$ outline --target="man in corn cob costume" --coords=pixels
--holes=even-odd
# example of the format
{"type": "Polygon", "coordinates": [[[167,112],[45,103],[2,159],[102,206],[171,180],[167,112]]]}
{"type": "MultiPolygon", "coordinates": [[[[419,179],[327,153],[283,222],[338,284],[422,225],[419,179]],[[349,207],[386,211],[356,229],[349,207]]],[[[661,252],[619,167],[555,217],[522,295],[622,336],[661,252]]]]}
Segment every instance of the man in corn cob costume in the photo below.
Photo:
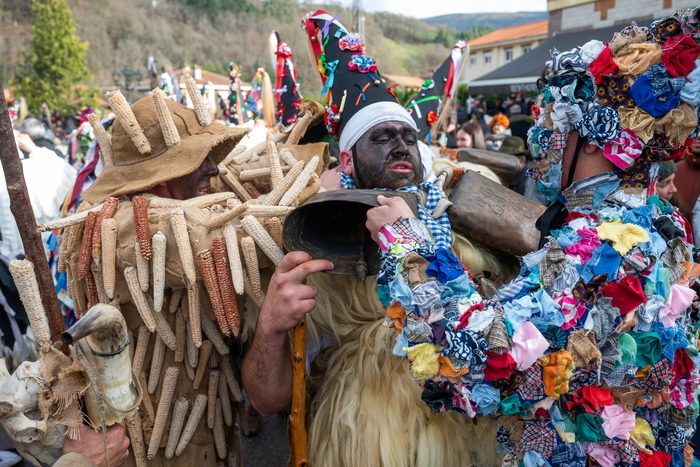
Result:
{"type": "MultiPolygon", "coordinates": [[[[522,258],[521,274],[486,301],[479,294],[471,276],[480,270],[452,252],[453,247],[396,197],[369,211],[367,226],[383,251],[382,268],[373,284],[327,287],[332,279],[312,276],[307,281],[320,289],[314,305],[307,300],[316,292],[301,284],[284,292],[297,301],[275,310],[273,327],[266,306],[261,311],[256,334],[269,338],[309,310],[310,347],[325,348],[314,361],[309,445],[310,465],[447,465],[618,466],[697,466],[688,442],[694,431],[700,375],[694,281],[684,221],[674,208],[653,194],[659,163],[681,149],[697,125],[700,22],[700,6],[654,22],[650,28],[627,27],[606,45],[596,40],[566,52],[554,51],[545,68],[529,145],[539,163],[536,174],[542,192],[558,202],[541,218],[544,248],[522,258]]],[[[273,352],[266,346],[268,359],[244,362],[244,380],[261,412],[287,403],[289,381],[284,361],[270,362],[273,352]],[[279,382],[275,387],[248,378],[247,365],[255,366],[260,378],[279,382]]],[[[320,61],[330,63],[328,49],[339,42],[356,44],[331,15],[318,11],[304,24],[313,42],[328,44],[320,61]]],[[[271,283],[285,286],[304,277],[302,269],[286,275],[278,270],[271,283]]],[[[353,169],[364,160],[359,139],[353,169]]],[[[348,61],[340,59],[329,73],[345,68],[348,61]]],[[[355,60],[371,72],[366,57],[355,60]]],[[[347,100],[354,102],[355,94],[347,91],[347,100]]]]}
{"type": "MultiPolygon", "coordinates": [[[[187,465],[216,466],[218,461],[240,466],[240,451],[235,420],[242,406],[238,367],[230,348],[240,348],[255,323],[255,311],[264,298],[261,280],[265,269],[281,261],[281,222],[294,205],[320,188],[318,173],[328,161],[326,145],[295,146],[304,130],[292,130],[269,137],[260,147],[235,147],[246,131],[212,122],[192,77],[186,76],[187,89],[194,102],[194,111],[167,99],[159,88],[130,107],[118,90],[107,95],[116,116],[111,141],[97,121],[95,127],[106,169],[84,193],[78,215],[42,228],[50,230],[65,226],[59,268],[67,272],[69,293],[79,317],[94,303],[110,303],[120,308],[131,331],[133,371],[140,378],[144,399],[138,413],[126,419],[133,452],[126,465],[187,465]],[[221,176],[211,184],[234,190],[206,195],[211,177],[221,176]]],[[[299,124],[302,129],[312,123],[315,107],[310,106],[299,124]]]]}

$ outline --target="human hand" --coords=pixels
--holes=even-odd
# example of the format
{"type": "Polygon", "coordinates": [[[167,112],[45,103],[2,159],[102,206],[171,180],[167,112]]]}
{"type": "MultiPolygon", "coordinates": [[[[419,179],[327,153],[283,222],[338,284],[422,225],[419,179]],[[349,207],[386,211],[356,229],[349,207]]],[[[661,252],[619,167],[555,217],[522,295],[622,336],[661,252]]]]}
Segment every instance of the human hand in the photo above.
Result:
{"type": "MultiPolygon", "coordinates": [[[[62,450],[63,454],[74,452],[78,453],[88,458],[99,467],[106,467],[106,463],[102,431],[97,431],[86,425],[82,425],[80,429],[80,440],[73,440],[66,436],[62,450]]],[[[110,467],[120,467],[124,465],[129,453],[128,448],[130,443],[129,439],[125,434],[124,428],[118,423],[107,428],[107,451],[109,458],[110,467]]]]}
{"type": "Polygon", "coordinates": [[[341,179],[339,170],[339,166],[335,167],[335,168],[324,171],[320,176],[323,188],[327,190],[341,190],[341,179]]]}
{"type": "Polygon", "coordinates": [[[318,292],[315,286],[305,285],[305,280],[313,273],[334,269],[333,263],[327,260],[313,260],[308,253],[300,251],[288,253],[279,264],[271,279],[257,324],[256,333],[285,333],[296,326],[306,313],[312,311],[316,304],[315,298],[318,292]]]}
{"type": "Polygon", "coordinates": [[[414,218],[415,216],[413,212],[404,199],[399,196],[389,198],[382,195],[378,195],[377,200],[380,206],[368,210],[367,215],[366,227],[370,232],[373,239],[377,241],[379,231],[384,224],[392,223],[401,218],[414,218]]]}
{"type": "Polygon", "coordinates": [[[28,152],[26,153],[31,153],[37,146],[29,135],[25,133],[18,133],[16,136],[16,140],[18,145],[22,150],[28,152]]]}

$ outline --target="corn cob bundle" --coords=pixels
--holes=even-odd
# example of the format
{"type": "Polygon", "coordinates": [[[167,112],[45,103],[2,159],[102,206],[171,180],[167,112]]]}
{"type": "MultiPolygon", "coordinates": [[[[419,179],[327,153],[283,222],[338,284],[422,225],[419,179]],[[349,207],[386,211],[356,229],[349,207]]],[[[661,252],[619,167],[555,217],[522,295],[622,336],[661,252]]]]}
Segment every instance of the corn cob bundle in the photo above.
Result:
{"type": "Polygon", "coordinates": [[[231,275],[235,291],[238,295],[242,295],[244,291],[243,269],[241,261],[240,251],[238,245],[236,230],[234,226],[230,223],[224,227],[223,232],[231,270],[231,275]]]}
{"type": "Polygon", "coordinates": [[[161,439],[164,432],[166,422],[173,399],[179,371],[177,367],[170,367],[166,370],[164,378],[154,424],[153,430],[149,444],[148,455],[149,460],[154,458],[158,450],[161,439]]]}
{"type": "Polygon", "coordinates": [[[211,250],[207,249],[197,254],[196,259],[202,275],[218,325],[224,335],[231,336],[231,331],[226,316],[226,312],[221,297],[216,270],[211,250]]]}
{"type": "Polygon", "coordinates": [[[281,217],[285,217],[295,209],[295,207],[278,205],[277,206],[257,205],[250,205],[246,213],[255,217],[260,218],[281,217]]]}
{"type": "Polygon", "coordinates": [[[127,285],[133,301],[144,323],[151,332],[155,332],[157,327],[154,315],[149,306],[145,296],[140,286],[136,271],[133,266],[129,266],[123,271],[127,285]]]}
{"type": "Polygon", "coordinates": [[[247,215],[241,220],[241,224],[250,236],[260,248],[273,262],[277,266],[285,255],[267,231],[253,215],[247,215]]]}
{"type": "Polygon", "coordinates": [[[251,197],[243,186],[235,176],[230,173],[230,171],[221,175],[221,178],[225,184],[229,186],[229,187],[238,197],[244,201],[250,200],[251,197]]]}
{"type": "Polygon", "coordinates": [[[247,211],[250,205],[244,204],[239,204],[231,209],[220,214],[214,216],[202,222],[202,225],[206,226],[210,231],[216,229],[238,217],[247,211]]]}
{"type": "Polygon", "coordinates": [[[99,145],[104,167],[109,167],[114,166],[114,157],[112,149],[111,141],[97,115],[91,112],[88,116],[88,120],[93,130],[99,145]]]}
{"type": "Polygon", "coordinates": [[[261,304],[264,299],[264,295],[262,291],[255,242],[252,237],[245,237],[241,239],[241,247],[243,256],[245,260],[248,273],[248,278],[250,282],[250,288],[246,288],[246,289],[256,302],[261,304]]]}
{"type": "Polygon", "coordinates": [[[77,273],[78,277],[82,279],[86,278],[90,271],[90,264],[92,261],[92,239],[94,232],[94,228],[96,224],[99,213],[92,211],[88,213],[88,214],[85,224],[78,264],[77,273]]]}
{"type": "Polygon", "coordinates": [[[10,272],[19,292],[20,298],[28,316],[32,330],[38,342],[42,348],[50,347],[51,343],[51,334],[47,317],[42,303],[38,284],[34,270],[34,266],[30,261],[26,260],[11,260],[9,266],[10,272]]]}
{"type": "Polygon", "coordinates": [[[285,162],[285,164],[291,167],[295,165],[299,162],[287,148],[284,148],[279,151],[279,156],[281,160],[285,162]]]}
{"type": "Polygon", "coordinates": [[[192,410],[178,442],[174,455],[178,456],[185,450],[193,435],[205,410],[207,402],[207,396],[203,394],[199,394],[195,399],[192,410]]]}
{"type": "Polygon", "coordinates": [[[283,227],[282,223],[278,217],[272,217],[266,221],[266,226],[269,233],[272,238],[280,249],[283,248],[283,227]]]}
{"type": "Polygon", "coordinates": [[[165,267],[166,245],[166,237],[162,232],[158,231],[152,238],[153,261],[153,274],[154,288],[153,292],[154,302],[154,309],[156,313],[160,313],[162,309],[163,303],[165,284],[165,267]]]}
{"type": "Polygon", "coordinates": [[[210,194],[200,196],[193,198],[187,200],[181,201],[180,206],[187,208],[191,207],[200,208],[208,207],[214,205],[218,205],[219,203],[226,202],[231,198],[236,199],[235,194],[230,192],[219,192],[210,194]]]}
{"type": "Polygon", "coordinates": [[[118,202],[117,198],[109,197],[104,201],[103,206],[99,212],[93,231],[92,244],[93,244],[92,249],[93,260],[99,264],[101,260],[100,254],[101,252],[101,243],[102,235],[101,226],[104,220],[113,218],[118,202]]]}
{"type": "Polygon", "coordinates": [[[112,109],[119,119],[121,124],[125,129],[127,134],[141,154],[146,154],[151,152],[151,147],[130,106],[119,89],[106,93],[105,96],[109,102],[112,109]]]}
{"type": "Polygon", "coordinates": [[[176,342],[176,337],[165,316],[163,313],[153,313],[154,318],[156,323],[157,334],[166,346],[172,350],[175,351],[177,347],[176,342]]]}
{"type": "Polygon", "coordinates": [[[88,308],[91,308],[95,305],[100,302],[98,293],[97,289],[97,285],[95,281],[95,277],[91,269],[85,278],[85,282],[88,296],[88,308]]]}
{"type": "Polygon", "coordinates": [[[183,427],[184,426],[186,414],[189,406],[186,396],[182,393],[175,404],[175,408],[174,408],[165,451],[165,458],[169,460],[174,456],[176,447],[183,427]]]}
{"type": "Polygon", "coordinates": [[[101,225],[102,259],[102,278],[106,294],[110,299],[114,298],[115,283],[116,277],[116,262],[117,224],[114,219],[110,218],[104,220],[101,225]]]}
{"type": "Polygon", "coordinates": [[[320,159],[318,156],[314,156],[305,167],[292,186],[282,198],[279,204],[282,206],[292,206],[293,202],[297,198],[312,179],[320,159]]]}
{"type": "Polygon", "coordinates": [[[139,250],[142,257],[148,260],[152,258],[151,239],[149,230],[148,207],[148,203],[143,196],[134,196],[132,199],[132,207],[137,240],[139,244],[139,250]]]}
{"type": "Polygon", "coordinates": [[[245,151],[246,151],[246,146],[242,144],[238,144],[224,159],[219,165],[219,169],[225,169],[233,160],[237,156],[245,151]]]}
{"type": "Polygon", "coordinates": [[[185,275],[186,283],[188,287],[196,282],[196,272],[194,266],[193,255],[189,238],[187,224],[184,217],[184,213],[181,209],[173,210],[170,219],[182,265],[185,275]]]}
{"type": "MultiPolygon", "coordinates": [[[[265,150],[267,146],[267,140],[252,147],[247,149],[239,155],[234,156],[231,162],[238,165],[243,164],[254,159],[252,158],[265,150]]],[[[272,139],[275,144],[280,143],[286,139],[287,135],[283,133],[279,133],[272,135],[272,139]]]]}
{"type": "MultiPolygon", "coordinates": [[[[242,170],[238,176],[239,181],[244,182],[259,181],[257,180],[270,179],[271,181],[273,173],[270,167],[265,167],[261,168],[249,169],[242,170]]],[[[279,163],[278,159],[278,168],[279,170],[275,176],[279,180],[276,180],[276,187],[281,181],[283,176],[283,172],[290,170],[290,167],[286,166],[285,165],[284,170],[279,163]]],[[[242,185],[245,186],[245,183],[242,185]]]]}
{"type": "Polygon", "coordinates": [[[220,355],[226,355],[230,353],[229,346],[224,341],[224,339],[214,321],[209,317],[207,313],[201,313],[201,320],[202,330],[206,336],[220,355]]]}
{"type": "Polygon", "coordinates": [[[281,182],[268,194],[263,202],[263,205],[277,205],[282,198],[282,197],[291,187],[304,168],[304,161],[298,161],[285,176],[281,182]]]}
{"type": "Polygon", "coordinates": [[[98,303],[109,304],[110,300],[105,291],[102,270],[94,261],[91,266],[92,275],[96,287],[96,291],[98,299],[98,303]]]}
{"type": "Polygon", "coordinates": [[[225,237],[221,236],[212,237],[212,253],[217,274],[220,293],[224,308],[226,318],[234,336],[237,337],[240,329],[240,317],[234,287],[232,279],[228,253],[226,249],[225,237]]]}

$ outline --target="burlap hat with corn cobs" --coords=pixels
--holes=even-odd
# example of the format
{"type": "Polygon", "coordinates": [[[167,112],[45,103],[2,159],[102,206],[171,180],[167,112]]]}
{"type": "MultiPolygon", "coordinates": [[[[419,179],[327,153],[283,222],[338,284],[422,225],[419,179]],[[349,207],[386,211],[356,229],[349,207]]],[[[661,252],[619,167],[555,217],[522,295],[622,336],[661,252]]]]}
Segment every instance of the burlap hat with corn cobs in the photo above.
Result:
{"type": "MultiPolygon", "coordinates": [[[[192,78],[187,75],[186,81],[195,109],[190,109],[165,97],[160,89],[155,89],[152,97],[144,97],[130,107],[119,90],[106,94],[114,113],[118,115],[113,124],[111,144],[103,128],[97,137],[102,151],[105,169],[82,195],[84,200],[90,203],[98,203],[109,197],[142,192],[162,183],[191,173],[199,167],[207,155],[211,155],[215,163],[221,162],[247,132],[247,129],[230,128],[220,123],[213,122],[192,78]]],[[[100,132],[101,126],[97,121],[96,133],[100,132]]]]}

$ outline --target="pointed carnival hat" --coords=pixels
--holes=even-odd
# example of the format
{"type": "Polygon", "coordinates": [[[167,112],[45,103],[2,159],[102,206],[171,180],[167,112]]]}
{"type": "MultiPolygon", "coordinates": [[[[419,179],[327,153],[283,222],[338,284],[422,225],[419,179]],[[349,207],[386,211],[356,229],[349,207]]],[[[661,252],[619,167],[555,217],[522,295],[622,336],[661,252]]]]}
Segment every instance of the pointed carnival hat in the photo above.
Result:
{"type": "Polygon", "coordinates": [[[273,62],[276,70],[275,96],[277,108],[277,122],[282,125],[288,126],[295,122],[298,118],[299,108],[301,101],[301,96],[297,79],[297,72],[292,59],[292,51],[288,44],[282,40],[277,32],[273,31],[270,37],[270,47],[273,57],[273,62]]]}
{"type": "MultiPolygon", "coordinates": [[[[417,125],[419,140],[424,141],[428,138],[427,143],[430,144],[430,135],[432,127],[438,122],[439,117],[443,115],[443,108],[449,108],[449,104],[456,95],[460,75],[463,68],[463,49],[469,50],[467,43],[459,40],[452,48],[450,55],[434,73],[431,78],[423,83],[419,92],[405,107],[417,125]]],[[[445,118],[450,115],[444,113],[445,118]]]]}
{"type": "Polygon", "coordinates": [[[654,164],[676,156],[684,148],[686,141],[696,130],[698,123],[696,108],[700,102],[700,19],[698,15],[700,7],[679,10],[671,16],[655,21],[649,28],[632,25],[615,34],[608,44],[594,40],[568,51],[561,52],[555,49],[546,64],[538,84],[540,91],[536,104],[532,107],[535,123],[528,133],[528,144],[534,159],[540,166],[531,172],[541,192],[553,202],[560,192],[562,154],[570,132],[575,129],[583,139],[602,148],[605,156],[619,169],[620,186],[629,189],[653,188],[654,164]]]}
{"type": "Polygon", "coordinates": [[[392,90],[388,88],[381,78],[375,60],[365,54],[365,45],[361,37],[355,33],[349,33],[337,19],[325,11],[319,10],[302,18],[302,27],[308,35],[311,52],[324,85],[322,94],[326,94],[326,108],[324,120],[328,134],[339,135],[339,150],[350,150],[361,136],[369,129],[378,124],[387,121],[403,121],[415,128],[415,123],[409,114],[398,102],[392,90]]]}
{"type": "Polygon", "coordinates": [[[119,90],[109,92],[106,96],[116,116],[113,126],[111,142],[99,123],[99,119],[90,119],[96,132],[105,163],[105,169],[82,195],[83,199],[91,203],[98,203],[109,197],[141,192],[162,183],[191,173],[198,168],[207,156],[211,155],[217,165],[225,158],[247,132],[245,129],[231,128],[212,120],[193,79],[189,75],[185,75],[188,92],[194,103],[193,110],[167,99],[160,88],[154,89],[152,97],[144,97],[130,107],[119,90]]]}

